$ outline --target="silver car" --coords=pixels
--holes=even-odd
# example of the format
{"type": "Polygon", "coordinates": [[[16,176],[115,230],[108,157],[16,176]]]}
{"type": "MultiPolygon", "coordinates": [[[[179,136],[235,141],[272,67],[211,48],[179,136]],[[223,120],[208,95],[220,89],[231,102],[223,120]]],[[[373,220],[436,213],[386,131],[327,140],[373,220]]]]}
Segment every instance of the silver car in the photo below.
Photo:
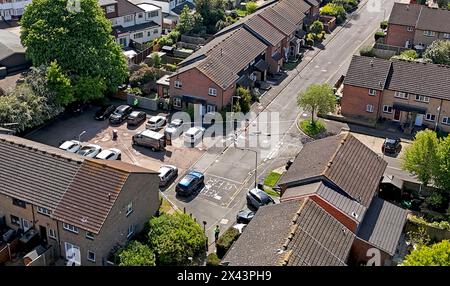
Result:
{"type": "Polygon", "coordinates": [[[83,146],[77,153],[82,156],[93,158],[99,154],[102,150],[103,149],[99,146],[94,144],[90,144],[83,146]]]}
{"type": "Polygon", "coordinates": [[[81,142],[80,142],[76,140],[69,140],[71,141],[66,141],[58,147],[61,149],[72,153],[77,153],[80,149],[82,147],[81,142]]]}
{"type": "Polygon", "coordinates": [[[121,160],[121,151],[118,149],[114,148],[110,148],[102,151],[95,157],[96,159],[109,160],[121,160]]]}
{"type": "Polygon", "coordinates": [[[178,173],[178,169],[174,166],[170,165],[164,165],[159,169],[159,173],[160,183],[159,182],[160,187],[162,187],[166,186],[177,177],[178,173]]]}

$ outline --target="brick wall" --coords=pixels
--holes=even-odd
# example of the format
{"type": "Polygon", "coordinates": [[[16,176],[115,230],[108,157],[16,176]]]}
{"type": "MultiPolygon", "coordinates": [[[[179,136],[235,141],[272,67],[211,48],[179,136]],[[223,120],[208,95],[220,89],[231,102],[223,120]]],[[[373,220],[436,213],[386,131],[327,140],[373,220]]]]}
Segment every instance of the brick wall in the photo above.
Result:
{"type": "MultiPolygon", "coordinates": [[[[376,248],[374,246],[363,240],[357,237],[356,237],[352,245],[349,257],[349,263],[360,264],[368,265],[367,264],[367,262],[373,257],[370,254],[369,249],[374,248],[376,248]]],[[[390,255],[385,252],[380,250],[381,257],[380,261],[381,261],[382,266],[387,265],[389,264],[390,256],[390,255]]]]}
{"type": "Polygon", "coordinates": [[[385,38],[385,44],[395,46],[401,47],[405,47],[406,42],[409,40],[412,45],[414,41],[415,29],[416,28],[412,27],[413,28],[411,32],[407,31],[407,26],[390,24],[388,27],[387,31],[387,35],[385,38]]]}
{"type": "Polygon", "coordinates": [[[355,234],[357,226],[356,222],[345,214],[334,207],[320,197],[316,195],[312,195],[310,198],[324,209],[331,215],[355,234]]]}
{"type": "Polygon", "coordinates": [[[369,89],[357,87],[349,85],[344,85],[343,94],[341,101],[341,112],[344,116],[355,117],[374,120],[378,118],[379,111],[379,107],[381,102],[381,91],[376,91],[376,95],[373,96],[369,95],[369,89]],[[366,111],[368,103],[373,106],[373,112],[368,112],[366,111]]]}

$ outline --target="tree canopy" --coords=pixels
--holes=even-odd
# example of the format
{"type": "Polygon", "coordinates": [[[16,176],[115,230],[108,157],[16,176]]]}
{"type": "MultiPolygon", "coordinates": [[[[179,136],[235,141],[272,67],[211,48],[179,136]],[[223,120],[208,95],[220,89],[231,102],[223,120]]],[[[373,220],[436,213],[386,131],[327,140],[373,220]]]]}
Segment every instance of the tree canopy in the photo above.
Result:
{"type": "Polygon", "coordinates": [[[333,89],[330,85],[326,84],[314,84],[309,86],[306,90],[300,93],[297,98],[297,102],[300,107],[311,113],[311,122],[314,123],[316,114],[325,114],[334,111],[336,104],[336,98],[333,89]]]}
{"type": "Polygon", "coordinates": [[[422,56],[426,59],[432,60],[431,61],[436,64],[441,64],[450,65],[450,41],[446,40],[436,40],[430,46],[429,45],[422,56]]]}
{"type": "MultiPolygon", "coordinates": [[[[49,75],[52,83],[58,83],[58,93],[67,88],[67,81],[64,76],[71,78],[71,83],[74,87],[79,83],[85,85],[90,81],[102,82],[95,85],[99,89],[92,94],[96,98],[103,87],[113,91],[124,81],[127,75],[126,61],[119,46],[111,34],[112,30],[111,22],[106,19],[103,11],[98,4],[97,0],[80,0],[80,10],[67,9],[67,0],[34,0],[27,7],[21,19],[21,42],[27,49],[27,55],[32,61],[34,66],[46,65],[50,67],[49,75]],[[58,67],[54,66],[56,61],[58,67]]],[[[82,98],[78,98],[80,88],[75,88],[74,100],[90,100],[91,93],[83,94],[82,98]]],[[[64,104],[69,101],[71,95],[67,95],[60,98],[64,104]]]]}
{"type": "Polygon", "coordinates": [[[221,20],[223,21],[225,18],[225,0],[195,0],[196,14],[201,15],[203,26],[206,26],[206,33],[216,33],[216,23],[221,20]]]}
{"type": "Polygon", "coordinates": [[[152,250],[148,246],[144,245],[137,241],[131,241],[126,247],[121,250],[118,254],[120,261],[119,266],[155,266],[155,256],[152,250]]]}
{"type": "Polygon", "coordinates": [[[418,248],[412,251],[405,259],[402,265],[407,266],[450,266],[450,241],[444,240],[440,242],[430,246],[422,245],[418,246],[418,248]]]}
{"type": "Polygon", "coordinates": [[[436,173],[434,177],[435,183],[436,186],[444,190],[450,190],[450,136],[448,136],[440,140],[437,150],[437,155],[438,161],[436,173]]]}

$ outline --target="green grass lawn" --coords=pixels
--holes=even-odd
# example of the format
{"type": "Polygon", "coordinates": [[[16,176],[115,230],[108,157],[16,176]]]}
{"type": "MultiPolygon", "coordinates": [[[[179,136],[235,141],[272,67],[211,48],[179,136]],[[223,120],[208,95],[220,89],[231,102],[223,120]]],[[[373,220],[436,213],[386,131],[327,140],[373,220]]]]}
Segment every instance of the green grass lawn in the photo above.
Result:
{"type": "Polygon", "coordinates": [[[280,197],[280,194],[272,189],[273,188],[265,187],[264,190],[267,194],[273,197],[280,197]]]}
{"type": "Polygon", "coordinates": [[[313,137],[326,130],[325,124],[322,122],[318,120],[315,121],[313,125],[310,120],[304,120],[299,123],[299,126],[303,132],[304,132],[309,136],[313,137]]]}
{"type": "Polygon", "coordinates": [[[272,171],[272,172],[268,174],[264,181],[264,185],[265,185],[272,188],[273,187],[276,185],[282,174],[281,174],[277,172],[272,171]]]}

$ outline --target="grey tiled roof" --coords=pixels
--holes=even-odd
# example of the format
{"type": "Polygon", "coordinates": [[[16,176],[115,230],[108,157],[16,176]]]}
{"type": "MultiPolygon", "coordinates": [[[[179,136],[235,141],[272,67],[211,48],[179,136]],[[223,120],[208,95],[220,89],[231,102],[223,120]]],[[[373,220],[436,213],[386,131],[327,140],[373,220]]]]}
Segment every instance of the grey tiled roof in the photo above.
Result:
{"type": "Polygon", "coordinates": [[[349,85],[371,89],[379,90],[383,90],[386,84],[391,66],[391,62],[387,60],[375,58],[366,57],[358,56],[353,56],[352,60],[349,67],[347,74],[344,80],[344,84],[349,85]]]}
{"type": "Polygon", "coordinates": [[[0,61],[1,61],[10,56],[16,53],[25,53],[25,49],[22,45],[19,36],[4,29],[0,29],[0,61]]]}
{"type": "Polygon", "coordinates": [[[406,221],[407,211],[379,198],[374,198],[365,216],[360,228],[357,233],[357,236],[368,242],[391,255],[394,255],[401,234],[406,221]]]}
{"type": "Polygon", "coordinates": [[[296,23],[294,23],[285,18],[286,17],[273,9],[269,8],[265,10],[259,14],[270,23],[274,26],[278,28],[283,34],[287,35],[291,35],[296,29],[296,23]]]}
{"type": "Polygon", "coordinates": [[[393,24],[407,26],[411,26],[421,30],[427,30],[439,32],[450,32],[450,11],[445,9],[430,8],[424,5],[395,3],[389,19],[389,24],[393,24]]]}
{"type": "Polygon", "coordinates": [[[295,24],[300,24],[306,16],[305,14],[309,11],[310,7],[306,2],[302,1],[296,1],[284,0],[279,2],[272,8],[272,9],[281,15],[282,15],[290,21],[295,24]]]}
{"type": "Polygon", "coordinates": [[[223,260],[233,266],[263,266],[286,265],[300,266],[345,265],[355,235],[330,215],[313,201],[308,199],[283,203],[262,207],[256,214],[243,233],[231,248],[223,260]]]}
{"type": "Polygon", "coordinates": [[[144,10],[132,3],[127,0],[116,0],[118,8],[117,9],[118,17],[122,17],[122,16],[134,14],[142,12],[144,12],[144,10]]]}
{"type": "Polygon", "coordinates": [[[119,26],[113,27],[113,31],[114,35],[119,35],[123,33],[132,32],[136,32],[142,30],[143,30],[154,27],[158,27],[161,26],[157,23],[153,21],[149,21],[151,22],[147,22],[140,24],[127,27],[119,26]]]}
{"type": "Polygon", "coordinates": [[[267,22],[262,18],[260,16],[257,16],[250,18],[244,25],[254,32],[254,35],[259,36],[263,39],[267,41],[270,45],[275,46],[282,41],[282,40],[285,36],[281,33],[274,27],[267,22]]]}
{"type": "Polygon", "coordinates": [[[415,27],[416,25],[417,20],[421,10],[421,5],[416,4],[412,4],[394,3],[394,5],[389,18],[388,23],[398,25],[411,26],[415,27]]]}

